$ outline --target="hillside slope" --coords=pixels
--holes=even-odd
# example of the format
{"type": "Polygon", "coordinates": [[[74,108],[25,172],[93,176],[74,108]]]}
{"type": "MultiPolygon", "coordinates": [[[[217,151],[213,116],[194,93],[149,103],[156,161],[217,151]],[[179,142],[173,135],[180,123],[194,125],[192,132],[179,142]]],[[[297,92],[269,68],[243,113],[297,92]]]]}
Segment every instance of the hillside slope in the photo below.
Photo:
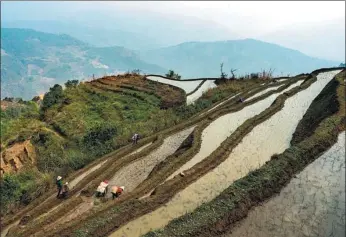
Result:
{"type": "Polygon", "coordinates": [[[143,61],[132,51],[122,47],[114,47],[96,48],[67,35],[57,35],[45,33],[27,29],[20,29],[2,28],[1,31],[1,86],[1,97],[21,97],[25,99],[30,99],[34,96],[45,92],[56,83],[63,83],[69,79],[91,79],[93,74],[97,77],[112,73],[123,72],[129,70],[139,69],[145,72],[153,72],[162,73],[167,71],[158,66],[150,64],[143,61]]]}
{"type": "Polygon", "coordinates": [[[243,40],[220,41],[214,42],[189,42],[169,47],[143,52],[141,57],[152,63],[160,63],[161,66],[174,69],[184,77],[215,77],[220,75],[220,63],[224,62],[224,71],[228,74],[231,68],[239,70],[235,71],[238,75],[242,74],[255,72],[263,70],[275,69],[275,73],[279,75],[282,73],[286,75],[288,74],[292,75],[314,70],[316,68],[333,66],[337,66],[340,62],[335,62],[313,58],[303,54],[298,51],[286,48],[273,44],[251,39],[243,40]]]}

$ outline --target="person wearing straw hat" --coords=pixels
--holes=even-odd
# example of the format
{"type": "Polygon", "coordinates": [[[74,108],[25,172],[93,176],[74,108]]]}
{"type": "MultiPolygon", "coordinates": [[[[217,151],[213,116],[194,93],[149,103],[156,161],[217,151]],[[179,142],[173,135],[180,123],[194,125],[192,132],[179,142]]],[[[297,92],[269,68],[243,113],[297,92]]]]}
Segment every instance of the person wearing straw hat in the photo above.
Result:
{"type": "Polygon", "coordinates": [[[119,187],[117,186],[112,186],[111,192],[112,194],[112,198],[113,200],[121,195],[124,190],[124,186],[119,187]]]}
{"type": "Polygon", "coordinates": [[[56,183],[58,191],[57,196],[58,199],[60,195],[63,187],[62,181],[62,177],[60,176],[58,176],[57,179],[56,183]]]}

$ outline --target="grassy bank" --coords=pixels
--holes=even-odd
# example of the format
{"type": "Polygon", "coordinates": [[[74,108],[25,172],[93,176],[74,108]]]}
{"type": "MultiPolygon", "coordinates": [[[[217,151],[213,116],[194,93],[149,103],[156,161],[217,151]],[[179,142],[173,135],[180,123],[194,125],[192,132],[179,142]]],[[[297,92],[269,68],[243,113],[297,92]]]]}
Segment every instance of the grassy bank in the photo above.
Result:
{"type": "MultiPolygon", "coordinates": [[[[302,170],[336,142],[339,133],[345,129],[345,87],[339,85],[334,93],[337,97],[337,111],[330,116],[322,120],[311,135],[300,142],[289,148],[283,153],[272,157],[272,159],[259,169],[251,172],[243,178],[238,180],[212,201],[201,206],[192,212],[174,220],[163,229],[146,234],[147,237],[160,236],[217,236],[231,229],[235,222],[245,217],[250,208],[280,192],[280,191],[290,180],[294,175],[302,170]]],[[[311,104],[310,108],[318,108],[318,104],[326,102],[333,103],[328,105],[334,106],[335,101],[330,100],[328,96],[323,100],[317,99],[311,104]]],[[[344,71],[336,76],[336,80],[340,83],[346,78],[344,71]]],[[[301,125],[296,129],[306,129],[301,125]]],[[[311,119],[311,117],[306,116],[302,119],[311,119]]],[[[317,121],[321,116],[316,116],[317,121]]],[[[324,113],[321,109],[319,113],[324,113]]],[[[301,123],[306,125],[306,122],[301,123]]]]}

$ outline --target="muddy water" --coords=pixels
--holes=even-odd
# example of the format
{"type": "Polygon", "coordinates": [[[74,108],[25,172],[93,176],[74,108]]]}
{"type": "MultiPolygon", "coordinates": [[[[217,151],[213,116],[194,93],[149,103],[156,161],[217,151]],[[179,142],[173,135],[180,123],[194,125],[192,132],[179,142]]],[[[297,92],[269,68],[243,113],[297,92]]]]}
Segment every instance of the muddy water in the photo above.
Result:
{"type": "Polygon", "coordinates": [[[281,85],[280,86],[272,87],[270,87],[264,90],[259,92],[260,93],[257,93],[254,95],[246,99],[245,101],[249,101],[262,95],[270,91],[278,89],[281,85]]]}
{"type": "Polygon", "coordinates": [[[278,95],[283,93],[301,84],[303,81],[298,81],[300,82],[295,83],[280,93],[274,94],[254,104],[245,107],[241,110],[237,112],[228,114],[220,117],[214,121],[206,128],[204,130],[202,134],[202,141],[201,148],[197,154],[189,161],[169,177],[167,180],[172,178],[181,172],[190,168],[208,156],[229,136],[243,123],[248,119],[260,113],[271,105],[277,97],[278,95]]]}
{"type": "Polygon", "coordinates": [[[280,194],[262,205],[254,208],[244,220],[239,222],[238,226],[233,229],[232,233],[224,235],[224,237],[236,237],[240,236],[253,237],[284,237],[288,236],[297,237],[309,236],[318,237],[332,236],[337,237],[345,236],[345,150],[345,131],[339,135],[338,142],[330,149],[306,168],[282,190],[280,194]]]}
{"type": "Polygon", "coordinates": [[[202,96],[203,93],[212,88],[216,87],[216,83],[215,85],[214,81],[208,80],[209,81],[205,81],[201,87],[195,92],[187,97],[187,105],[191,104],[192,103],[202,96]]]}
{"type": "Polygon", "coordinates": [[[198,87],[198,86],[202,81],[203,80],[191,81],[185,81],[183,80],[179,81],[175,81],[162,78],[160,77],[150,76],[146,78],[153,81],[157,81],[166,84],[172,85],[178,87],[182,89],[187,93],[190,93],[198,87]]]}
{"type": "Polygon", "coordinates": [[[117,231],[110,235],[112,237],[134,237],[142,235],[153,229],[162,228],[171,220],[192,211],[203,203],[210,201],[218,195],[236,180],[243,177],[249,172],[263,165],[273,154],[283,152],[288,146],[295,128],[313,100],[338,71],[323,73],[318,75],[318,81],[314,83],[307,89],[286,100],[284,108],[266,121],[254,128],[233,151],[227,159],[217,167],[177,194],[167,203],[163,206],[148,214],[140,217],[122,227],[117,231]]]}
{"type": "MultiPolygon", "coordinates": [[[[181,144],[188,136],[193,130],[195,126],[188,128],[181,131],[166,138],[163,143],[159,148],[152,152],[147,156],[124,167],[120,169],[110,181],[110,186],[114,185],[121,186],[125,186],[125,191],[130,192],[143,181],[144,181],[155,166],[177,150],[181,144]]],[[[110,192],[108,195],[111,196],[110,192]]]]}

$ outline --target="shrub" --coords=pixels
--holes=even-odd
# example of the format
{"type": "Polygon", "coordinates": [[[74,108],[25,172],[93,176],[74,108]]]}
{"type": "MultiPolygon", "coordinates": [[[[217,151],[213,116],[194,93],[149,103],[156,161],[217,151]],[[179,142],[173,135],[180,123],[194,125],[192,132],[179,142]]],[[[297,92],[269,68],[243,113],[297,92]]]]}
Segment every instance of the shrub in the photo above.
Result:
{"type": "Polygon", "coordinates": [[[180,80],[181,78],[181,76],[173,71],[174,70],[169,70],[167,74],[164,75],[167,77],[173,79],[180,80]]]}
{"type": "Polygon", "coordinates": [[[43,99],[42,105],[42,109],[45,110],[51,107],[52,105],[57,104],[61,102],[63,98],[63,89],[60,85],[56,84],[48,90],[50,91],[46,93],[43,99]]]}
{"type": "Polygon", "coordinates": [[[68,80],[65,84],[66,88],[74,87],[78,87],[77,86],[79,82],[78,80],[68,80]]]}
{"type": "Polygon", "coordinates": [[[111,125],[107,123],[98,123],[95,125],[87,131],[86,135],[84,135],[83,139],[83,143],[86,148],[95,150],[91,148],[97,147],[100,150],[106,149],[111,145],[110,143],[111,141],[117,133],[117,131],[116,127],[111,125]]]}

